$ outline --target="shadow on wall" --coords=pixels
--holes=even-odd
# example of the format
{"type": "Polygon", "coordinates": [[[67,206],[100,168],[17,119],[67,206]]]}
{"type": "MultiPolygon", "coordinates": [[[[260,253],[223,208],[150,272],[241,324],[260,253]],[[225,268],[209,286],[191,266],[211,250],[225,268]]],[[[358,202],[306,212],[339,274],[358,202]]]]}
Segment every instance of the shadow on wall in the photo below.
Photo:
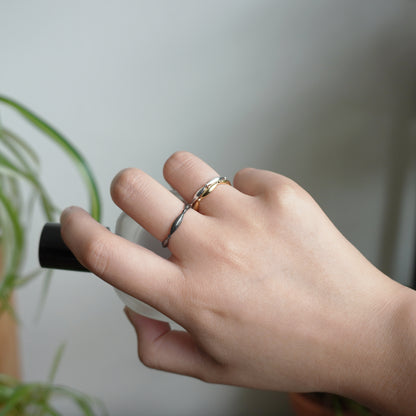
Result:
{"type": "MultiPolygon", "coordinates": [[[[390,27],[381,27],[371,38],[363,39],[360,44],[350,44],[348,49],[325,49],[317,67],[312,68],[305,83],[305,88],[297,88],[288,103],[285,120],[278,120],[284,127],[278,129],[281,135],[270,155],[284,155],[285,159],[296,162],[298,175],[308,178],[312,175],[318,181],[324,181],[328,174],[334,179],[353,184],[369,175],[385,173],[392,137],[397,145],[405,140],[410,121],[415,112],[414,102],[416,94],[416,30],[413,36],[401,38],[402,33],[397,29],[397,22],[390,27]]],[[[273,164],[273,159],[268,163],[273,164]]]]}

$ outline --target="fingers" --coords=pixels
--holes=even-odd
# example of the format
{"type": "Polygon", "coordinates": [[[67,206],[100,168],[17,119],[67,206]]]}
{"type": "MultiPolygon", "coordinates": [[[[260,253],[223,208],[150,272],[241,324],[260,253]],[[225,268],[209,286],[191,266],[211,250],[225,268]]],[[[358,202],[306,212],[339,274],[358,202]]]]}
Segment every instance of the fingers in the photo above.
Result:
{"type": "MultiPolygon", "coordinates": [[[[111,195],[115,203],[132,218],[159,240],[163,241],[169,233],[170,228],[173,221],[180,213],[185,205],[181,201],[163,186],[158,182],[145,173],[138,169],[129,168],[122,171],[115,177],[111,185],[111,195]]],[[[186,214],[186,221],[191,228],[195,226],[193,222],[197,216],[195,212],[186,214]]],[[[186,227],[185,222],[182,227],[186,227]]]]}
{"type": "MultiPolygon", "coordinates": [[[[181,194],[185,201],[191,202],[196,191],[212,179],[216,177],[220,176],[214,169],[193,154],[186,152],[176,152],[165,163],[163,172],[166,180],[171,186],[181,194]]],[[[228,204],[230,200],[230,195],[236,191],[231,186],[223,185],[218,185],[214,191],[201,201],[199,211],[204,214],[213,213],[220,207],[228,204]]]]}
{"type": "Polygon", "coordinates": [[[112,233],[94,220],[82,209],[74,207],[64,211],[61,217],[61,231],[63,239],[68,247],[85,267],[115,287],[155,307],[163,313],[168,314],[172,312],[166,310],[167,305],[172,304],[179,279],[182,274],[180,268],[173,263],[140,246],[132,243],[112,233]]]}
{"type": "MultiPolygon", "coordinates": [[[[173,222],[183,210],[184,204],[164,187],[148,175],[138,169],[129,168],[122,171],[114,178],[111,187],[111,194],[114,201],[120,208],[159,240],[163,241],[168,235],[173,222]]],[[[180,193],[185,201],[191,202],[196,191],[210,180],[218,176],[216,171],[197,157],[187,152],[177,152],[169,158],[164,167],[164,175],[169,184],[180,193]]],[[[200,202],[200,212],[206,214],[223,211],[230,211],[238,201],[235,196],[226,199],[227,193],[232,195],[235,191],[232,187],[225,185],[218,185],[214,191],[200,202]]],[[[169,245],[173,254],[178,254],[182,245],[179,241],[189,240],[194,230],[201,228],[201,218],[195,210],[188,210],[181,225],[179,230],[175,232],[169,245]],[[179,242],[176,246],[176,252],[174,241],[179,242]]]]}
{"type": "Polygon", "coordinates": [[[137,314],[126,307],[125,312],[130,322],[135,329],[138,340],[138,351],[139,357],[143,364],[151,368],[157,369],[194,377],[207,379],[212,372],[215,365],[213,361],[199,349],[191,335],[184,331],[172,331],[168,323],[159,321],[137,314]]]}

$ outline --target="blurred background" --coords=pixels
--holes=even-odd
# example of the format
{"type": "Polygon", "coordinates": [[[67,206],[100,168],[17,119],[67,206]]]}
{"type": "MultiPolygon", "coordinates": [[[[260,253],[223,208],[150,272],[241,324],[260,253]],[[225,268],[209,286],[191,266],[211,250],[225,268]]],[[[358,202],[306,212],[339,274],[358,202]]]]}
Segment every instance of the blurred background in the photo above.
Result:
{"type": "MultiPolygon", "coordinates": [[[[388,0],[176,0],[89,0],[68,2],[57,0],[1,0],[0,5],[0,92],[25,104],[65,133],[88,159],[98,179],[104,206],[103,223],[113,229],[119,212],[107,193],[113,177],[120,169],[135,165],[162,181],[162,164],[176,149],[195,152],[223,174],[232,177],[238,169],[247,166],[269,169],[289,176],[309,191],[348,239],[373,263],[402,283],[409,284],[413,265],[415,220],[416,90],[416,1],[388,0]]],[[[33,282],[18,292],[18,305],[22,323],[20,336],[24,378],[32,381],[46,378],[55,350],[63,340],[68,345],[56,380],[103,399],[112,415],[222,416],[291,414],[284,394],[204,384],[196,380],[146,369],[137,359],[135,335],[121,311],[123,306],[111,288],[89,273],[56,272],[41,319],[36,323],[34,316],[39,303],[42,281],[33,282]]],[[[33,137],[33,144],[43,156],[43,174],[50,192],[61,208],[74,204],[85,206],[87,201],[77,173],[65,155],[12,113],[2,109],[2,118],[25,137],[33,137]]],[[[37,242],[44,219],[36,212],[26,261],[33,266],[37,261],[37,242]]],[[[75,412],[62,403],[66,415],[75,412]]]]}

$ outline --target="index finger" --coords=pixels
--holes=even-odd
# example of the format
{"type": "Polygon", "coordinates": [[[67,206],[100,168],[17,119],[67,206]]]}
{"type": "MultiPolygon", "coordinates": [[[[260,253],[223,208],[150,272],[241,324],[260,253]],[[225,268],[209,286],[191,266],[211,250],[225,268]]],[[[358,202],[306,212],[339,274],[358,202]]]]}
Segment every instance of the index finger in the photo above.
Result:
{"type": "Polygon", "coordinates": [[[180,267],[172,262],[161,257],[149,250],[112,233],[93,219],[89,214],[80,208],[72,207],[65,210],[61,216],[61,232],[64,242],[82,264],[89,270],[113,286],[154,307],[165,314],[170,315],[171,310],[167,310],[172,303],[175,296],[174,292],[182,272],[180,267]]]}

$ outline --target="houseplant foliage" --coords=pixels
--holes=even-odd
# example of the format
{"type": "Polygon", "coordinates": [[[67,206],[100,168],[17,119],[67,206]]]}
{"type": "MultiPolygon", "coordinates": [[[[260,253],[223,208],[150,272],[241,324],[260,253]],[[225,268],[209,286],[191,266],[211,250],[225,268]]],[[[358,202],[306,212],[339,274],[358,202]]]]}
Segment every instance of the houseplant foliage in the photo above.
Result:
{"type": "MultiPolygon", "coordinates": [[[[38,205],[43,213],[46,221],[55,221],[58,212],[40,178],[40,159],[30,141],[21,138],[0,119],[0,245],[1,249],[0,292],[0,314],[10,314],[17,319],[12,300],[12,295],[15,290],[35,278],[43,275],[44,281],[41,304],[43,304],[51,276],[51,272],[37,268],[23,275],[22,268],[29,224],[34,207],[38,205]]],[[[55,355],[47,382],[25,383],[5,374],[0,374],[0,416],[11,415],[25,416],[30,415],[61,415],[53,406],[53,398],[63,397],[72,401],[84,415],[95,415],[95,408],[99,408],[101,412],[106,412],[101,404],[81,393],[67,387],[54,384],[54,378],[63,350],[62,346],[55,355]]],[[[24,106],[10,98],[0,95],[0,104],[17,112],[24,120],[43,133],[46,138],[51,140],[70,158],[82,177],[89,196],[90,212],[95,219],[100,220],[100,202],[97,187],[91,171],[83,157],[64,136],[48,123],[24,106]]]]}

